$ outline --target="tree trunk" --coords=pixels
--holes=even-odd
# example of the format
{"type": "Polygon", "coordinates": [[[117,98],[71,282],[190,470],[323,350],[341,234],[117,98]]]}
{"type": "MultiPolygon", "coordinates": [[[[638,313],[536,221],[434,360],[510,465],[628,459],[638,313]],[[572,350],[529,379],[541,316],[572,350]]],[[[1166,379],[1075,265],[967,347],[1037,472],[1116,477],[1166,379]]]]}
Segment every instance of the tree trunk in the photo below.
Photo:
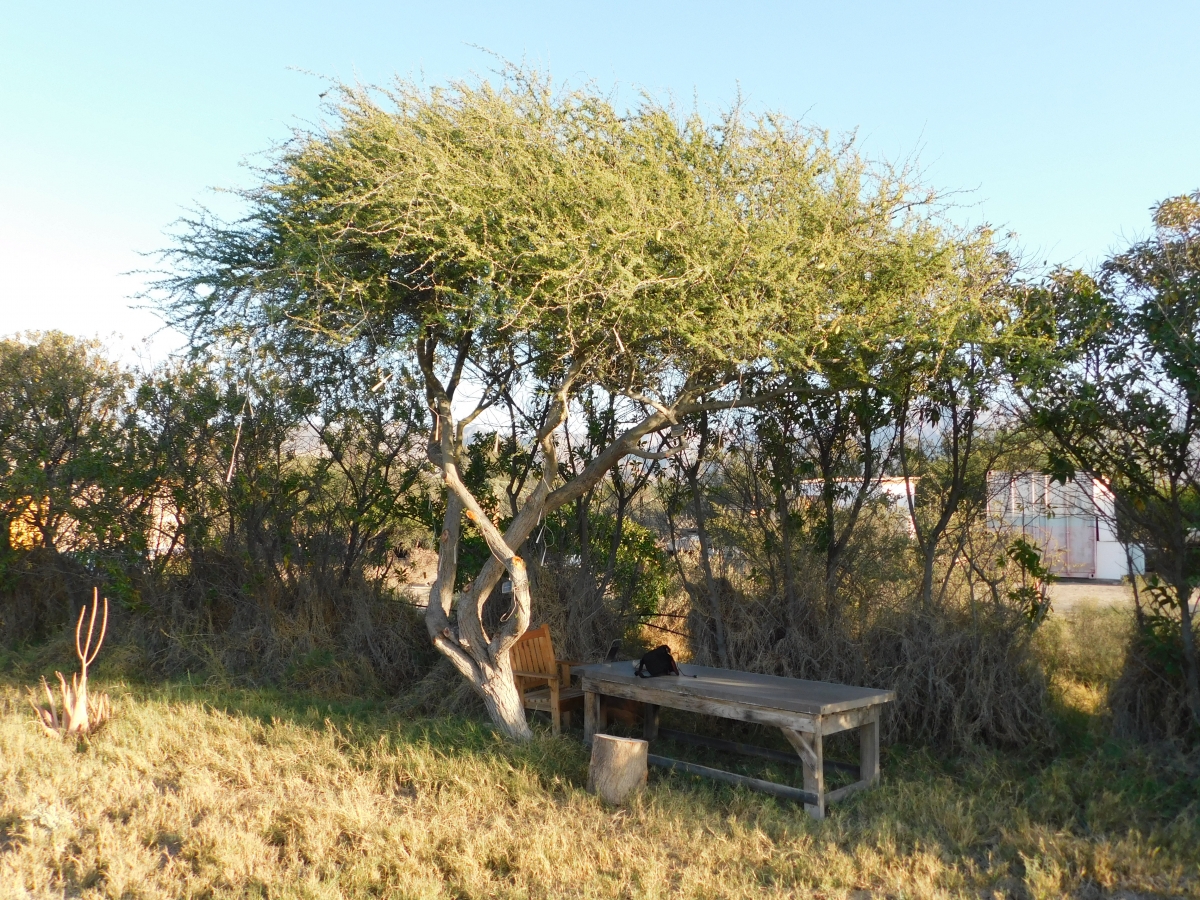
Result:
{"type": "Polygon", "coordinates": [[[691,490],[700,551],[700,558],[713,619],[718,656],[722,668],[730,668],[730,663],[719,593],[711,565],[711,552],[703,509],[703,499],[699,489],[698,480],[694,469],[689,469],[687,476],[691,490]]]}
{"type": "Polygon", "coordinates": [[[450,383],[443,384],[436,371],[437,338],[422,335],[417,342],[417,358],[425,383],[427,400],[435,418],[428,446],[429,460],[441,470],[445,487],[446,513],[439,542],[437,578],[431,588],[425,618],[427,630],[434,644],[481,695],[496,726],[509,738],[524,740],[532,737],[513,675],[509,650],[530,625],[531,601],[528,567],[517,551],[547,514],[586,496],[623,457],[636,450],[641,439],[676,419],[670,411],[655,410],[600,452],[570,482],[554,492],[551,484],[559,475],[554,433],[565,422],[570,387],[586,360],[576,360],[564,376],[536,437],[543,457],[541,477],[503,534],[461,479],[459,469],[465,422],[455,423],[451,402],[474,339],[470,331],[460,337],[450,383]],[[464,515],[476,525],[491,554],[473,581],[460,592],[455,592],[461,520],[464,515]],[[505,572],[512,581],[511,607],[490,636],[484,627],[481,613],[487,598],[505,572]]]}
{"type": "Polygon", "coordinates": [[[709,420],[706,412],[701,415],[698,430],[699,439],[694,462],[689,466],[682,467],[690,489],[700,551],[700,559],[713,618],[718,657],[721,667],[730,668],[730,662],[719,593],[711,566],[711,551],[704,512],[703,498],[699,484],[699,473],[708,443],[709,433],[709,420]]]}
{"type": "Polygon", "coordinates": [[[497,655],[495,666],[481,667],[482,678],[475,686],[481,695],[489,716],[506,738],[516,740],[529,740],[533,736],[526,717],[520,694],[516,687],[511,664],[510,650],[505,650],[497,655]]]}
{"type": "Polygon", "coordinates": [[[1191,587],[1186,578],[1174,585],[1180,608],[1181,618],[1181,640],[1187,702],[1195,724],[1200,727],[1200,671],[1198,665],[1190,601],[1191,587]]]}
{"type": "Polygon", "coordinates": [[[922,548],[922,567],[921,598],[922,607],[926,612],[932,608],[932,592],[937,545],[936,539],[931,537],[927,545],[922,548]]]}
{"type": "Polygon", "coordinates": [[[793,554],[790,504],[786,488],[781,485],[778,496],[778,512],[780,519],[780,528],[785,601],[788,615],[792,615],[797,605],[796,576],[793,554]]]}
{"type": "MultiPolygon", "coordinates": [[[[453,491],[446,493],[446,514],[439,542],[438,569],[426,610],[426,625],[435,646],[469,682],[482,698],[489,715],[502,733],[511,739],[526,740],[532,737],[513,675],[508,641],[493,648],[484,633],[480,615],[485,596],[473,597],[469,591],[459,595],[457,627],[452,627],[450,616],[454,603],[454,583],[457,570],[457,554],[464,505],[460,496],[453,491]]],[[[519,564],[513,582],[517,618],[528,617],[528,582],[524,575],[524,564],[519,564]]]]}

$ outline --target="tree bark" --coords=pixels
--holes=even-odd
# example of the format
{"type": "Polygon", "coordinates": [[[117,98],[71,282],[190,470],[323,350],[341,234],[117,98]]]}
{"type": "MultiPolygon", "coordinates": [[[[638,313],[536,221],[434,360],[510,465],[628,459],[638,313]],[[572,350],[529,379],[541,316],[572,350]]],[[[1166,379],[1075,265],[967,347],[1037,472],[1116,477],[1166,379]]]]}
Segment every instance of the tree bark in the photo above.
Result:
{"type": "Polygon", "coordinates": [[[648,743],[644,740],[618,737],[597,733],[593,738],[591,761],[589,767],[588,790],[599,795],[607,804],[621,805],[647,782],[647,767],[648,743]]]}
{"type": "Polygon", "coordinates": [[[1200,667],[1197,660],[1197,652],[1194,634],[1190,601],[1191,587],[1186,578],[1173,585],[1179,603],[1181,619],[1181,636],[1183,663],[1187,701],[1195,724],[1200,725],[1200,667]]]}
{"type": "Polygon", "coordinates": [[[703,499],[699,486],[699,471],[707,444],[708,432],[708,421],[707,414],[701,414],[700,436],[695,462],[690,466],[685,467],[685,474],[690,488],[700,550],[700,558],[710,604],[719,661],[722,668],[730,668],[730,661],[723,619],[720,596],[711,567],[711,552],[703,507],[703,499]]]}
{"type": "MultiPolygon", "coordinates": [[[[436,648],[444,654],[482,697],[494,722],[505,736],[522,741],[532,737],[512,675],[510,648],[529,626],[531,611],[530,585],[526,564],[517,552],[544,516],[584,496],[624,457],[632,453],[651,458],[637,449],[641,439],[686,415],[709,409],[706,401],[690,402],[712,388],[684,390],[672,409],[653,402],[654,411],[609,444],[570,481],[554,491],[550,485],[559,475],[554,433],[565,420],[570,389],[585,361],[577,359],[564,375],[547,408],[546,416],[533,443],[542,449],[542,475],[505,533],[501,532],[463,482],[458,472],[465,426],[488,406],[482,402],[472,414],[455,423],[451,403],[471,348],[472,336],[468,331],[458,340],[451,378],[444,385],[436,372],[437,337],[419,337],[416,352],[434,422],[428,445],[429,460],[443,472],[447,512],[439,540],[438,571],[426,611],[426,627],[436,648]],[[476,577],[460,594],[454,591],[461,520],[464,514],[475,524],[491,553],[476,577]],[[486,633],[482,620],[483,604],[506,571],[512,582],[512,604],[493,636],[486,633]]],[[[722,401],[721,408],[736,408],[744,401],[722,401]]]]}
{"type": "Polygon", "coordinates": [[[481,678],[478,688],[490,717],[504,735],[512,740],[527,740],[532,737],[521,698],[513,677],[510,652],[499,654],[495,665],[481,666],[481,678]]]}
{"type": "Polygon", "coordinates": [[[793,549],[790,503],[786,487],[781,485],[777,499],[780,522],[780,530],[785,601],[790,615],[796,608],[798,597],[796,587],[796,576],[793,549]]]}
{"type": "MultiPolygon", "coordinates": [[[[492,720],[506,737],[516,740],[529,740],[532,736],[512,673],[510,653],[511,643],[493,645],[484,632],[481,615],[484,596],[472,599],[470,591],[459,596],[457,629],[452,627],[449,618],[455,595],[453,587],[457,569],[456,560],[464,503],[458,492],[451,490],[447,494],[447,509],[439,546],[438,570],[426,611],[426,625],[434,644],[454,665],[480,695],[492,720]]],[[[518,620],[523,607],[525,621],[516,632],[517,637],[527,627],[529,612],[529,586],[523,563],[513,566],[513,605],[518,620]]]]}

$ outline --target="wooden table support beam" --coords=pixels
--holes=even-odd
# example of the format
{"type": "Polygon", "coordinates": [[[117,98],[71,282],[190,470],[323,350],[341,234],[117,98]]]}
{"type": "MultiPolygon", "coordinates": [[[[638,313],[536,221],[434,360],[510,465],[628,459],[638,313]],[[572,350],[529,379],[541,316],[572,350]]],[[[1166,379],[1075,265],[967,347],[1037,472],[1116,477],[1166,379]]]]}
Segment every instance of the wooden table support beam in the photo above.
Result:
{"type": "MultiPolygon", "coordinates": [[[[704,746],[724,752],[761,758],[797,766],[801,765],[802,761],[795,752],[789,752],[702,735],[660,727],[657,731],[658,737],[698,746],[704,746]]],[[[822,764],[826,772],[841,771],[858,775],[860,771],[860,764],[825,759],[822,764]]]]}
{"type": "Polygon", "coordinates": [[[812,733],[807,735],[793,729],[782,728],[781,731],[796,750],[802,760],[805,789],[816,795],[817,803],[806,803],[805,808],[814,818],[823,819],[825,815],[825,800],[823,750],[823,736],[819,728],[812,733]]]}
{"type": "Polygon", "coordinates": [[[684,772],[750,788],[750,789],[806,804],[806,810],[809,805],[820,803],[820,798],[815,793],[785,785],[680,760],[648,754],[647,760],[648,764],[684,772]]]}
{"type": "Polygon", "coordinates": [[[660,706],[650,703],[644,703],[644,719],[643,736],[646,741],[652,741],[658,738],[660,734],[660,706]]]}
{"type": "Polygon", "coordinates": [[[878,782],[880,777],[879,752],[879,726],[878,711],[873,718],[859,727],[859,751],[860,755],[859,772],[859,779],[869,785],[873,785],[878,782]]]}
{"type": "Polygon", "coordinates": [[[603,731],[605,724],[603,716],[602,697],[600,693],[584,690],[584,741],[590,744],[595,734],[603,731]]]}

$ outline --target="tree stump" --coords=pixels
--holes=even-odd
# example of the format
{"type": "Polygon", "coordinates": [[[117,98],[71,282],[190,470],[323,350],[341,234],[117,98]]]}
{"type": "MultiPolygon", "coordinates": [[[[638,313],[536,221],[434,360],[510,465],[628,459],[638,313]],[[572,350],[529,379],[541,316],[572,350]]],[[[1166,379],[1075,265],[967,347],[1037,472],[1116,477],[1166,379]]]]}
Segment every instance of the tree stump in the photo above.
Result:
{"type": "Polygon", "coordinates": [[[644,740],[596,734],[593,739],[591,760],[589,770],[588,791],[597,794],[609,805],[621,805],[636,791],[646,783],[648,743],[644,740]]]}

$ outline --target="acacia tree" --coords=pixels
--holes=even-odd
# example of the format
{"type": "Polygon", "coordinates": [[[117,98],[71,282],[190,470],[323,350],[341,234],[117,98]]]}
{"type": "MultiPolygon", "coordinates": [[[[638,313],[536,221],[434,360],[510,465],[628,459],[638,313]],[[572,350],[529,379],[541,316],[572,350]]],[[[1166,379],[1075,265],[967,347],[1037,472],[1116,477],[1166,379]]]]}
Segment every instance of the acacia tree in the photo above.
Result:
{"type": "Polygon", "coordinates": [[[261,187],[245,194],[251,214],[231,226],[202,217],[191,223],[171,255],[175,273],[162,282],[171,319],[192,331],[196,343],[269,340],[277,353],[303,356],[319,343],[336,344],[360,362],[418,380],[428,409],[428,456],[446,494],[437,573],[425,619],[433,642],[480,693],[494,721],[511,738],[530,735],[512,678],[509,649],[530,622],[527,568],[517,552],[543,517],[587,494],[623,457],[671,454],[669,432],[709,410],[751,406],[777,392],[786,374],[819,366],[828,335],[840,328],[867,330],[876,310],[840,303],[839,282],[857,277],[865,247],[909,273],[910,295],[921,295],[942,270],[942,233],[912,212],[916,201],[904,180],[883,169],[873,173],[851,149],[776,118],[747,121],[735,110],[712,127],[648,102],[627,116],[590,91],[557,92],[538,77],[515,71],[498,86],[461,84],[427,92],[404,82],[387,92],[341,89],[332,128],[298,135],[280,154],[261,187]],[[504,531],[463,481],[467,428],[504,408],[506,398],[520,398],[535,469],[504,531]],[[564,426],[582,394],[593,391],[622,396],[640,411],[630,424],[570,475],[557,462],[564,426]],[[477,530],[492,554],[461,590],[455,590],[462,529],[477,530]],[[511,607],[490,635],[483,625],[482,606],[505,573],[512,582],[511,607]]]}
{"type": "Polygon", "coordinates": [[[1152,618],[1137,610],[1144,639],[1155,629],[1176,632],[1163,636],[1177,647],[1186,703],[1195,726],[1200,726],[1200,655],[1197,651],[1190,598],[1200,579],[1200,416],[1200,192],[1164,200],[1154,211],[1155,234],[1104,263],[1095,279],[1081,272],[1059,271],[1044,288],[1030,292],[1028,321],[1032,336],[1050,342],[1048,353],[1034,341],[1021,386],[1034,422],[1050,439],[1049,470],[1064,483],[1078,471],[1099,479],[1113,494],[1119,528],[1146,549],[1156,579],[1152,596],[1159,611],[1152,618]]]}

